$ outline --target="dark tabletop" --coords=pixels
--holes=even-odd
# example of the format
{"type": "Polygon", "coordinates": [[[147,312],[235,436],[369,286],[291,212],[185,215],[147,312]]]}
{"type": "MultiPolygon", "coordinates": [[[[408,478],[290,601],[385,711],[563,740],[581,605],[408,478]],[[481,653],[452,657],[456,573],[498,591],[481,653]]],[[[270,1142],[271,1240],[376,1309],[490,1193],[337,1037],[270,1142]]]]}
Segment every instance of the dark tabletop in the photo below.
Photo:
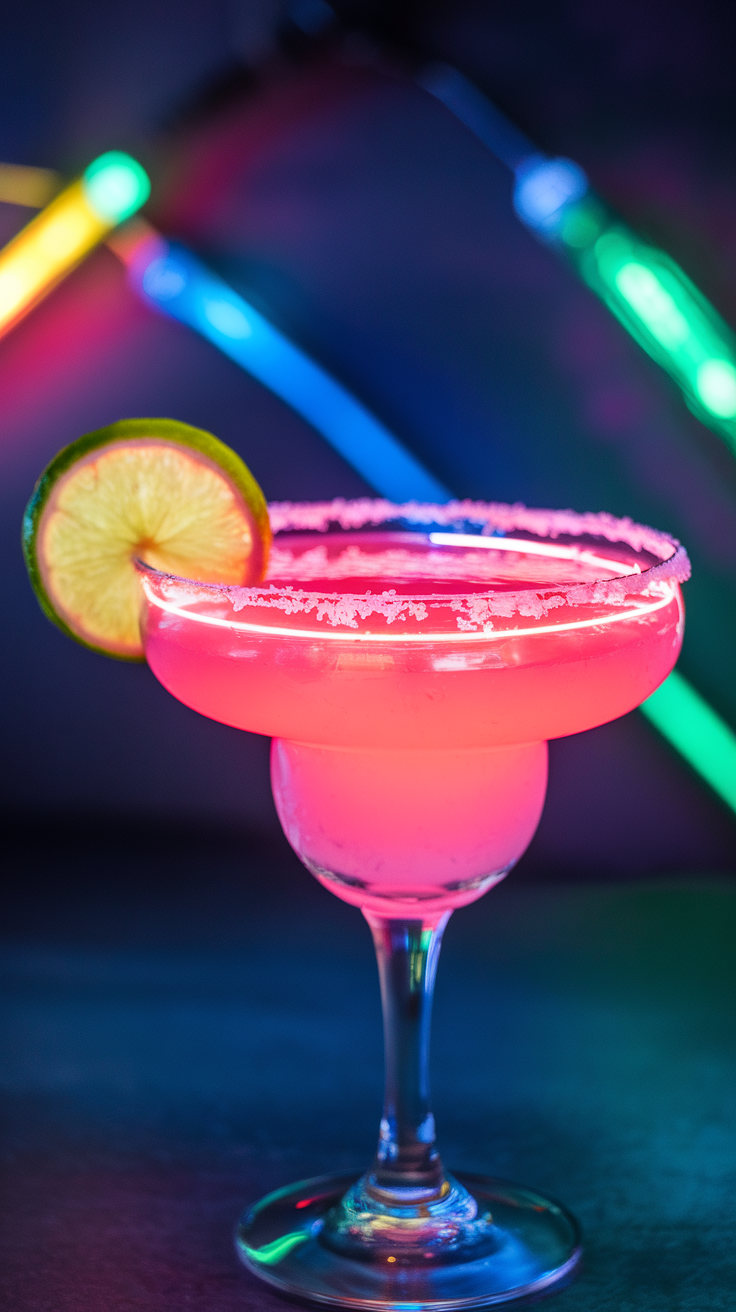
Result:
{"type": "MultiPolygon", "coordinates": [[[[373,1148],[381,1097],[381,1040],[378,992],[368,930],[359,914],[316,885],[282,843],[232,835],[141,832],[39,842],[30,834],[17,849],[6,915],[3,1085],[5,1134],[2,1306],[17,1312],[223,1312],[284,1307],[282,1300],[238,1267],[230,1236],[244,1203],[294,1178],[366,1164],[373,1148]]],[[[558,1196],[578,1215],[586,1237],[586,1267],[574,1286],[555,1297],[560,1312],[702,1312],[733,1307],[734,1091],[734,884],[706,879],[569,886],[535,884],[522,873],[450,921],[439,974],[433,1052],[435,1106],[446,1163],[513,1178],[558,1196]]]]}

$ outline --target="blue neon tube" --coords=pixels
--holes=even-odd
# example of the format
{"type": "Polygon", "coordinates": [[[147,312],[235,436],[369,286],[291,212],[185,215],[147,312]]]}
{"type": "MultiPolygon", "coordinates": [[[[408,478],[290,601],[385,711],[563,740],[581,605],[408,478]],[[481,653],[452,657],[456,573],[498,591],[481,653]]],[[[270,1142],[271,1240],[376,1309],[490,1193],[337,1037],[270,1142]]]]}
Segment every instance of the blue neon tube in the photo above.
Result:
{"type": "Polygon", "coordinates": [[[445,63],[436,62],[425,66],[417,73],[416,82],[430,94],[440,101],[502,162],[514,171],[527,159],[539,155],[539,150],[485,95],[479,88],[455,68],[445,63]]]}
{"type": "Polygon", "coordinates": [[[145,244],[128,263],[131,283],[148,304],[184,323],[201,334],[298,412],[382,495],[399,502],[415,499],[445,503],[452,495],[358,400],[284,335],[240,295],[183,246],[157,238],[145,244]]]}

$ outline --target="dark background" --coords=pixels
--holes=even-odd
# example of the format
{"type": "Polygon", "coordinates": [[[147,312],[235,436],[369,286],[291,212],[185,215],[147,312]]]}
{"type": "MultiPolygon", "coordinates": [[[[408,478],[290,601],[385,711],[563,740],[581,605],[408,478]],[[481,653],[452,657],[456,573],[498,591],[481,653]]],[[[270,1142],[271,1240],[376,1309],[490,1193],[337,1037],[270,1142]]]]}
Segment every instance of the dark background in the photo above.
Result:
{"type": "MultiPolygon", "coordinates": [[[[29,3],[5,15],[0,53],[0,159],[75,172],[104,149],[126,148],[145,162],[154,181],[149,217],[196,249],[358,393],[456,494],[629,514],[680,536],[694,561],[682,672],[735,725],[736,461],[595,299],[517,224],[510,205],[511,177],[444,109],[412,84],[410,69],[425,56],[455,61],[547,152],[574,157],[624,218],[676,257],[731,324],[736,324],[736,96],[733,6],[699,0],[384,4],[299,5],[222,0],[92,5],[29,3]]],[[[318,435],[207,343],[138,304],[112,254],[101,248],[0,344],[0,445],[4,587],[2,820],[6,837],[7,1107],[7,1306],[22,1311],[277,1306],[236,1271],[227,1236],[241,1202],[292,1177],[362,1162],[370,1152],[379,1101],[381,1035],[367,934],[359,916],[311,882],[282,840],[270,797],[265,741],[202,719],[170,698],[147,671],[87,654],[44,621],[25,578],[18,542],[21,513],[38,473],[63,443],[126,415],[169,415],[212,430],[242,453],[270,499],[362,494],[366,485],[318,435]]],[[[587,1226],[590,1274],[559,1302],[569,1309],[729,1307],[727,1188],[733,1188],[733,1068],[727,1041],[735,818],[636,712],[615,724],[552,745],[549,798],[537,836],[508,884],[451,922],[440,988],[434,1079],[449,1158],[563,1193],[587,1226]]],[[[31,214],[0,205],[3,241],[31,214]]]]}
{"type": "MultiPolygon", "coordinates": [[[[694,562],[682,670],[730,723],[736,723],[736,462],[723,443],[688,414],[677,391],[584,287],[519,225],[510,206],[511,176],[448,112],[410,82],[411,62],[440,54],[469,72],[545,150],[580,160],[596,186],[633,223],[671,252],[732,322],[736,323],[736,170],[734,159],[733,27],[728,6],[594,4],[344,4],[337,23],[308,38],[277,4],[141,4],[119,7],[30,5],[10,15],[0,58],[0,158],[74,171],[105,148],[126,147],[145,160],[153,176],[152,218],[201,252],[359,394],[457,494],[625,513],[673,532],[685,542],[694,562]]],[[[170,415],[210,429],[242,453],[271,499],[359,494],[366,486],[318,435],[211,346],[135,302],[115,258],[103,248],[0,344],[0,404],[8,715],[1,804],[15,833],[40,826],[108,824],[111,838],[133,823],[276,833],[263,742],[202,719],[170,700],[145,669],[130,669],[79,650],[45,623],[27,586],[17,544],[20,516],[36,476],[58,448],[80,434],[127,415],[170,415]]],[[[535,876],[601,877],[733,869],[734,818],[648,725],[636,717],[553,746],[549,804],[524,868],[535,876]]],[[[331,12],[304,0],[291,9],[307,27],[331,12]]],[[[0,215],[8,236],[28,215],[6,204],[0,215]]]]}

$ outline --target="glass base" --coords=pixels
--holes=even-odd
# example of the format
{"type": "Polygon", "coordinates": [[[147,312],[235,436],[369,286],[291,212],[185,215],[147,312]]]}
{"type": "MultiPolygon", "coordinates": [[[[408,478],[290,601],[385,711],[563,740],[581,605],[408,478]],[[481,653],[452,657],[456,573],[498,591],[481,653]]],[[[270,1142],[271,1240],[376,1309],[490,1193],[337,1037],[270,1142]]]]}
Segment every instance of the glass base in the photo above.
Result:
{"type": "Polygon", "coordinates": [[[487,1306],[550,1292],[568,1283],[581,1260],[580,1234],[574,1218],[559,1205],[534,1192],[502,1180],[460,1172],[447,1177],[454,1205],[445,1219],[440,1206],[400,1209],[379,1207],[369,1215],[354,1204],[364,1196],[369,1177],[352,1174],[319,1177],[293,1184],[266,1196],[245,1212],[236,1229],[237,1255],[252,1272],[281,1291],[326,1305],[418,1312],[487,1306]]]}

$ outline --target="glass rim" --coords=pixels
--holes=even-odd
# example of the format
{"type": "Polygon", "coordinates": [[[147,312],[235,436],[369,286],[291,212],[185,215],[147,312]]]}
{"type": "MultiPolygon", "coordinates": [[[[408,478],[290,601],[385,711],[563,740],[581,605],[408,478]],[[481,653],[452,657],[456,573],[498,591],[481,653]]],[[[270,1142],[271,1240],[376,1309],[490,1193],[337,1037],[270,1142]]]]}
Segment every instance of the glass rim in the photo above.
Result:
{"type": "MultiPolygon", "coordinates": [[[[477,601],[503,596],[505,606],[518,604],[551,593],[572,605],[605,604],[620,605],[628,595],[648,591],[653,584],[686,582],[692,571],[685,548],[671,534],[608,513],[528,508],[524,505],[464,500],[438,504],[414,501],[400,504],[383,499],[362,498],[350,500],[339,497],[329,502],[271,502],[268,507],[274,539],[286,532],[327,533],[332,524],[346,532],[403,521],[415,526],[454,526],[471,523],[482,527],[477,537],[491,539],[504,551],[505,534],[510,530],[532,533],[537,539],[552,541],[562,536],[603,538],[612,544],[624,544],[637,553],[646,552],[659,558],[656,563],[612,579],[595,579],[580,583],[550,583],[502,593],[494,588],[469,594],[459,591],[450,595],[455,602],[471,596],[477,601]]],[[[271,603],[281,609],[284,599],[293,598],[311,606],[325,599],[359,600],[365,593],[318,590],[290,585],[277,587],[265,580],[255,585],[205,582],[157,569],[139,558],[134,562],[138,571],[176,584],[229,597],[239,602],[238,611],[251,600],[261,608],[271,603]]],[[[448,601],[448,594],[422,592],[400,594],[403,602],[448,601]]],[[[520,550],[525,539],[513,542],[520,550]]],[[[569,558],[576,559],[573,547],[569,558]]]]}

